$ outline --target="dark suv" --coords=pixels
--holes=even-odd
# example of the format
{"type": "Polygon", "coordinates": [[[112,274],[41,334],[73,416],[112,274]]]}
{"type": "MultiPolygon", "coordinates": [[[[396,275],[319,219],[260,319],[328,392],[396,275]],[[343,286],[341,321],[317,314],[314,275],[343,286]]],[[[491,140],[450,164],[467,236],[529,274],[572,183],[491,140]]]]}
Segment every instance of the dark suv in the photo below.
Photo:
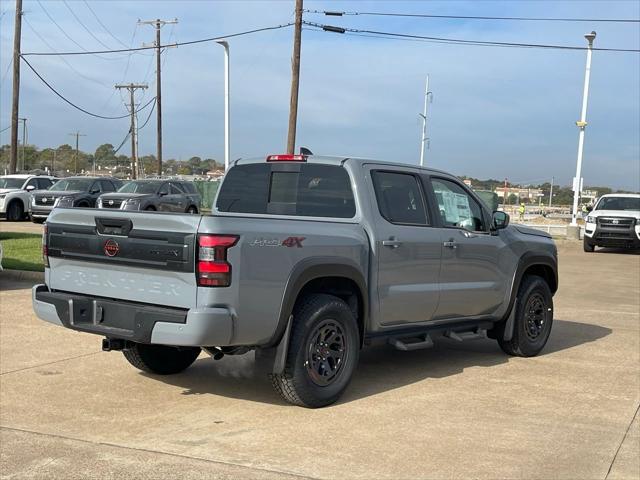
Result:
{"type": "Polygon", "coordinates": [[[104,208],[128,210],[139,210],[173,212],[196,213],[200,212],[201,197],[192,182],[173,180],[135,180],[127,183],[116,192],[101,195],[97,203],[97,208],[104,208]]]}
{"type": "Polygon", "coordinates": [[[31,201],[31,218],[33,222],[38,223],[44,222],[54,207],[68,207],[91,208],[95,207],[97,198],[103,193],[116,191],[123,184],[120,180],[108,177],[81,177],[71,177],[63,179],[54,184],[46,190],[36,190],[32,192],[31,201]]]}

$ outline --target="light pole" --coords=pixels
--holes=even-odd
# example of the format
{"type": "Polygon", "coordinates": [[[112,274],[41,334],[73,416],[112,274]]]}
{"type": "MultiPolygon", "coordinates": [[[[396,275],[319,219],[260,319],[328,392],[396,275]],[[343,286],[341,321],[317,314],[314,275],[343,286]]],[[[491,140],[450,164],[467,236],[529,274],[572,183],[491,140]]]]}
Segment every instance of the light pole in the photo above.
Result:
{"type": "Polygon", "coordinates": [[[422,118],[421,144],[420,159],[420,167],[424,166],[424,154],[425,144],[428,140],[427,133],[427,112],[429,97],[432,99],[432,92],[429,91],[429,75],[426,76],[426,81],[424,99],[424,104],[423,113],[418,115],[422,118]]]}
{"type": "Polygon", "coordinates": [[[230,87],[230,77],[229,54],[229,44],[225,41],[217,41],[217,43],[223,46],[225,51],[224,70],[225,79],[224,80],[225,90],[224,97],[225,111],[224,115],[225,129],[225,173],[228,169],[230,160],[230,101],[229,97],[230,87]]]}
{"type": "Polygon", "coordinates": [[[596,37],[596,32],[594,30],[589,34],[584,35],[588,43],[583,96],[581,115],[580,121],[575,122],[579,129],[579,137],[576,174],[573,181],[573,186],[574,194],[571,225],[576,227],[577,223],[578,207],[580,194],[582,187],[582,181],[581,174],[583,155],[585,128],[587,124],[586,119],[589,86],[592,54],[593,42],[596,37]]]}

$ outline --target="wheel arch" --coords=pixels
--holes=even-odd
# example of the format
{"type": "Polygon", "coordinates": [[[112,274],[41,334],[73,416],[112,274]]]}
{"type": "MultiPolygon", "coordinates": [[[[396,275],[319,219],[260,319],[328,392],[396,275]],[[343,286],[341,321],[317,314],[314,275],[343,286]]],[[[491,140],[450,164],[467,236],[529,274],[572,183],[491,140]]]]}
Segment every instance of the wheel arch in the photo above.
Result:
{"type": "Polygon", "coordinates": [[[365,278],[361,270],[357,265],[342,258],[326,257],[317,257],[301,261],[295,266],[287,282],[280,309],[276,330],[268,346],[275,346],[280,342],[287,328],[294,306],[298,299],[308,294],[321,293],[334,295],[344,300],[351,309],[358,323],[361,345],[363,341],[369,312],[369,302],[365,278]]]}

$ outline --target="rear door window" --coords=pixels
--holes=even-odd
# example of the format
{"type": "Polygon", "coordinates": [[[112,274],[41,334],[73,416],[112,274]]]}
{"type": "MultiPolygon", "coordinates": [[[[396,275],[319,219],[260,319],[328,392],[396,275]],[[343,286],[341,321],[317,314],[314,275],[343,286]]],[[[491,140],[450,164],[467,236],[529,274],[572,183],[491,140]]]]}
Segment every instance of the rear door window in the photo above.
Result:
{"type": "Polygon", "coordinates": [[[170,193],[173,195],[180,195],[185,193],[185,192],[180,185],[180,184],[175,183],[171,183],[170,186],[170,193]]]}
{"type": "Polygon", "coordinates": [[[264,164],[243,165],[234,167],[227,173],[217,200],[217,210],[227,212],[343,218],[352,218],[355,214],[355,203],[348,174],[343,167],[331,165],[299,164],[264,164]]]}
{"type": "Polygon", "coordinates": [[[38,180],[37,178],[37,188],[40,189],[47,189],[51,186],[53,182],[51,180],[43,178],[39,178],[38,180]]]}
{"type": "Polygon", "coordinates": [[[428,221],[423,194],[417,177],[409,173],[374,171],[372,175],[375,193],[380,213],[389,223],[408,225],[428,225],[428,221]]]}
{"type": "Polygon", "coordinates": [[[102,192],[112,192],[116,191],[115,187],[114,186],[110,181],[106,180],[101,180],[100,182],[101,184],[102,192]]]}

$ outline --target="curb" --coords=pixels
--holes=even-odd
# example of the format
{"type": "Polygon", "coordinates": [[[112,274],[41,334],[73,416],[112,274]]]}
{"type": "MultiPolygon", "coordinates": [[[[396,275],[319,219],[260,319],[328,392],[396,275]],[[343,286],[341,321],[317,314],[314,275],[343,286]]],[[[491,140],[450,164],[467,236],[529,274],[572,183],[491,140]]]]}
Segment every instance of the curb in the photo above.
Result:
{"type": "Polygon", "coordinates": [[[19,282],[23,282],[44,283],[44,272],[25,271],[17,270],[5,270],[0,271],[0,279],[6,279],[19,282]]]}

